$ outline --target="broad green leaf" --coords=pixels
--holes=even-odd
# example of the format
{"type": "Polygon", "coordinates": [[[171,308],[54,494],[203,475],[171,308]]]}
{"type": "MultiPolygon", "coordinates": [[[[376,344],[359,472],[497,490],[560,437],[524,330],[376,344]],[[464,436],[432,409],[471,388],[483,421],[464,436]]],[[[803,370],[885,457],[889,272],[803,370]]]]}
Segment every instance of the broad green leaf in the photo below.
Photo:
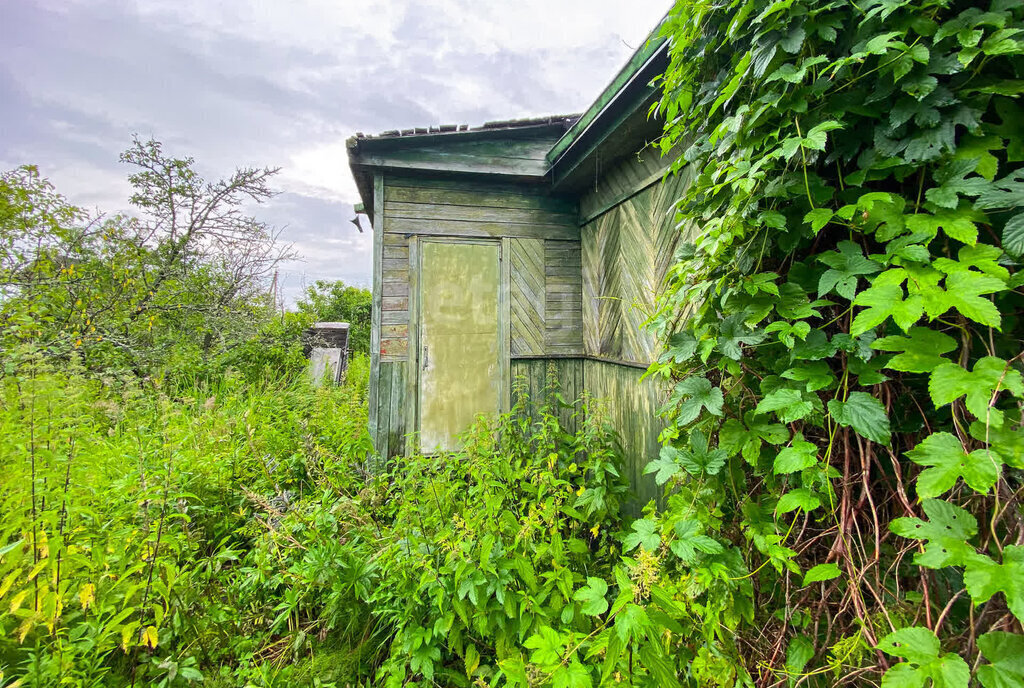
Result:
{"type": "Polygon", "coordinates": [[[996,459],[996,455],[985,450],[976,450],[970,454],[966,453],[959,439],[947,432],[938,432],[930,435],[913,449],[907,452],[907,456],[914,462],[927,468],[918,475],[916,486],[918,495],[923,499],[940,496],[952,488],[960,477],[975,491],[985,494],[997,482],[1001,471],[1001,463],[996,459]]]}
{"type": "Polygon", "coordinates": [[[857,336],[879,325],[891,316],[893,320],[902,330],[906,331],[919,320],[924,313],[924,300],[920,295],[914,294],[905,298],[903,288],[898,285],[876,283],[857,294],[853,302],[855,305],[866,306],[854,319],[850,331],[850,335],[857,336]]]}
{"type": "Polygon", "coordinates": [[[827,224],[830,222],[833,216],[833,211],[827,208],[816,208],[805,214],[803,221],[811,225],[812,232],[817,233],[827,224]]]}
{"type": "Polygon", "coordinates": [[[978,678],[984,688],[1018,688],[1024,684],[1024,635],[998,631],[993,631],[980,636],[977,642],[978,648],[989,664],[980,666],[977,671],[978,678]]]}
{"type": "Polygon", "coordinates": [[[845,402],[835,399],[829,401],[828,406],[829,413],[836,422],[845,427],[850,427],[861,436],[879,444],[888,445],[890,440],[890,430],[889,419],[884,407],[878,399],[864,392],[851,392],[845,402]]]}
{"type": "Polygon", "coordinates": [[[764,332],[752,330],[745,324],[744,314],[740,313],[728,317],[721,321],[717,342],[717,348],[726,356],[735,360],[740,360],[743,354],[741,347],[745,345],[752,345],[760,343],[764,338],[764,332]]]}
{"type": "Polygon", "coordinates": [[[956,340],[938,331],[925,327],[913,327],[908,332],[908,337],[890,336],[875,340],[871,345],[873,349],[892,352],[901,352],[889,361],[886,367],[899,371],[921,373],[930,372],[939,365],[950,362],[941,355],[957,349],[956,340]]]}
{"type": "Polygon", "coordinates": [[[700,522],[694,519],[685,519],[676,522],[674,526],[676,537],[670,545],[670,550],[686,563],[691,563],[695,558],[697,551],[713,554],[723,553],[724,549],[721,543],[705,535],[700,534],[701,526],[700,522]]]}
{"type": "Polygon", "coordinates": [[[607,582],[601,578],[595,577],[588,577],[586,586],[576,591],[572,599],[582,603],[581,610],[584,614],[592,616],[598,616],[604,614],[608,608],[608,603],[606,597],[608,586],[607,582]]]}
{"type": "Polygon", "coordinates": [[[979,159],[953,159],[937,169],[934,174],[934,179],[940,185],[929,189],[924,193],[927,200],[936,205],[944,208],[953,209],[957,208],[960,196],[978,196],[991,188],[992,183],[982,177],[976,176],[968,177],[978,166],[979,159]]]}
{"type": "Polygon", "coordinates": [[[631,527],[633,532],[626,535],[623,541],[623,551],[627,552],[632,550],[641,545],[645,550],[652,551],[656,550],[661,542],[661,538],[658,532],[657,522],[649,519],[638,519],[633,522],[631,527]]]}
{"type": "Polygon", "coordinates": [[[1001,392],[1005,390],[1018,397],[1024,397],[1024,379],[1019,372],[1002,359],[995,357],[984,357],[975,363],[973,371],[969,372],[955,363],[947,362],[933,369],[928,386],[930,395],[935,406],[939,408],[966,395],[965,406],[975,417],[996,427],[1001,427],[1003,423],[1003,415],[1000,410],[989,407],[992,400],[1001,392]]]}
{"type": "Polygon", "coordinates": [[[773,474],[789,474],[809,468],[817,463],[817,447],[813,444],[804,440],[802,434],[798,433],[794,438],[791,446],[783,448],[775,458],[773,469],[773,474]]]}
{"type": "Polygon", "coordinates": [[[818,255],[815,259],[831,267],[820,278],[818,286],[818,296],[823,296],[834,290],[839,295],[849,300],[853,300],[856,295],[858,277],[877,273],[883,268],[879,263],[866,257],[862,248],[854,242],[848,241],[840,241],[836,250],[818,255]]]}
{"type": "Polygon", "coordinates": [[[801,363],[788,369],[781,374],[783,378],[806,383],[806,391],[811,392],[830,387],[835,383],[835,377],[826,361],[812,361],[801,363]]]}
{"type": "Polygon", "coordinates": [[[702,409],[706,409],[709,413],[721,417],[724,400],[721,390],[704,377],[690,376],[676,385],[670,403],[678,403],[676,423],[681,426],[689,424],[698,418],[702,409]]]}
{"type": "Polygon", "coordinates": [[[811,402],[805,401],[800,390],[789,388],[780,388],[765,395],[757,405],[755,412],[759,414],[775,412],[783,423],[793,422],[802,418],[809,414],[814,408],[811,402]]]}
{"type": "Polygon", "coordinates": [[[557,668],[552,675],[551,680],[553,688],[592,688],[593,684],[589,671],[580,662],[578,658],[574,656],[572,660],[566,665],[557,668]]]}
{"type": "Polygon", "coordinates": [[[669,445],[661,447],[658,459],[649,462],[644,469],[644,474],[648,474],[655,473],[655,480],[658,485],[663,485],[680,471],[682,467],[678,460],[678,449],[669,445]]]}
{"type": "Polygon", "coordinates": [[[933,215],[924,213],[908,216],[905,221],[907,226],[914,234],[925,234],[932,238],[936,237],[940,228],[950,237],[972,246],[976,244],[978,236],[977,226],[971,219],[970,212],[963,210],[941,210],[933,215]]]}
{"type": "Polygon", "coordinates": [[[956,308],[961,315],[978,323],[998,329],[1001,327],[1001,317],[998,309],[991,300],[982,296],[1003,291],[1008,288],[1004,282],[994,277],[973,272],[957,272],[946,277],[944,301],[939,308],[928,307],[930,317],[937,317],[950,308],[956,308]]]}
{"type": "Polygon", "coordinates": [[[1008,254],[1018,258],[1024,255],[1024,212],[1014,216],[1007,221],[1004,227],[1002,237],[1002,245],[1008,254]]]}
{"type": "Polygon", "coordinates": [[[532,651],[530,659],[531,663],[544,667],[550,667],[559,665],[565,648],[562,638],[555,630],[547,626],[541,626],[537,633],[533,634],[525,641],[524,646],[532,651]]]}
{"type": "Polygon", "coordinates": [[[1024,430],[1010,427],[1005,424],[1001,427],[995,427],[990,424],[986,424],[981,421],[973,421],[968,429],[972,437],[989,445],[989,450],[996,452],[1005,463],[1013,468],[1024,469],[1024,430]]]}
{"type": "Polygon", "coordinates": [[[957,506],[944,501],[933,499],[923,499],[922,506],[929,521],[906,517],[894,519],[890,524],[890,531],[903,537],[925,541],[924,551],[915,555],[914,562],[920,566],[935,569],[951,566],[963,566],[976,549],[965,542],[977,534],[977,521],[969,512],[957,506]]]}
{"type": "Polygon", "coordinates": [[[630,640],[642,637],[644,630],[650,626],[650,620],[645,610],[634,603],[628,603],[615,618],[615,629],[617,634],[624,643],[628,643],[630,640]]]}
{"type": "Polygon", "coordinates": [[[833,563],[826,563],[817,565],[808,570],[804,577],[803,586],[809,585],[813,583],[826,581],[834,579],[840,576],[841,572],[837,564],[833,563]]]}
{"type": "Polygon", "coordinates": [[[786,493],[779,498],[776,508],[776,514],[784,514],[799,508],[807,512],[813,511],[821,506],[821,499],[808,488],[797,488],[786,493]]]}
{"type": "Polygon", "coordinates": [[[676,363],[683,363],[691,359],[697,353],[697,340],[691,332],[687,331],[673,334],[668,340],[667,347],[663,357],[676,363]]]}
{"type": "Polygon", "coordinates": [[[920,627],[900,628],[879,641],[878,649],[891,655],[905,658],[910,661],[895,665],[883,676],[882,683],[883,688],[923,687],[927,679],[931,679],[933,688],[967,688],[970,678],[970,668],[960,656],[954,653],[948,653],[940,655],[941,647],[939,640],[930,629],[920,627]]]}
{"type": "Polygon", "coordinates": [[[690,475],[698,476],[704,473],[715,476],[725,464],[729,454],[722,448],[709,449],[708,438],[700,431],[693,431],[690,436],[689,447],[678,450],[678,458],[683,467],[690,475]]]}
{"type": "Polygon", "coordinates": [[[964,574],[964,583],[975,604],[981,604],[987,601],[998,592],[1003,592],[1006,600],[1007,607],[1019,621],[1024,621],[1024,546],[1008,545],[1003,550],[1003,564],[998,564],[990,558],[979,554],[974,556],[967,563],[964,574]]]}

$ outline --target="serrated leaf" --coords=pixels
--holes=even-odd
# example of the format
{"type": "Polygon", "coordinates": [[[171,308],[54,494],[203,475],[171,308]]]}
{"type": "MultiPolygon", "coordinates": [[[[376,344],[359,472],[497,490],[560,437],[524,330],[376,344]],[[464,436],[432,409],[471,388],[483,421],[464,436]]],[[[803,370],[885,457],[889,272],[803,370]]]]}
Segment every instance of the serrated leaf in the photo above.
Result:
{"type": "Polygon", "coordinates": [[[827,208],[815,208],[805,214],[803,221],[811,225],[812,232],[816,234],[826,225],[830,222],[833,216],[833,211],[827,208]]]}
{"type": "Polygon", "coordinates": [[[544,667],[556,666],[560,664],[564,647],[562,637],[553,629],[547,626],[542,626],[537,632],[525,640],[524,647],[533,650],[530,659],[531,663],[544,667]]]}
{"type": "Polygon", "coordinates": [[[829,413],[836,422],[845,427],[850,427],[861,436],[879,444],[888,445],[890,440],[890,427],[889,420],[884,407],[878,399],[864,392],[851,392],[845,402],[835,399],[829,401],[828,406],[829,413]]]}
{"type": "Polygon", "coordinates": [[[779,498],[775,510],[777,514],[784,514],[799,508],[807,512],[813,511],[821,506],[821,499],[808,488],[798,488],[786,493],[779,498]]]}
{"type": "Polygon", "coordinates": [[[670,550],[686,563],[690,563],[695,559],[697,551],[713,554],[721,553],[725,550],[719,542],[705,535],[700,534],[701,526],[700,522],[694,519],[686,519],[675,522],[674,527],[676,537],[670,545],[670,550]]]}
{"type": "Polygon", "coordinates": [[[608,608],[608,603],[606,597],[608,589],[608,585],[606,581],[597,577],[588,577],[586,586],[576,591],[572,599],[582,603],[581,611],[585,614],[592,616],[599,616],[605,613],[608,608]]]}
{"type": "Polygon", "coordinates": [[[819,278],[818,293],[819,297],[833,291],[851,301],[855,296],[859,277],[877,273],[883,268],[880,264],[866,257],[862,248],[853,242],[849,241],[841,241],[837,246],[837,250],[817,255],[816,259],[831,267],[819,278]]]}
{"type": "Polygon", "coordinates": [[[900,353],[892,358],[885,367],[900,371],[922,373],[930,372],[938,366],[950,361],[941,355],[957,349],[956,340],[938,331],[925,327],[912,327],[905,336],[890,336],[875,340],[870,347],[877,350],[900,353]]]}
{"type": "Polygon", "coordinates": [[[1005,595],[1007,607],[1019,621],[1024,621],[1024,546],[1008,545],[1002,550],[1003,562],[999,565],[989,557],[982,555],[976,555],[966,564],[963,583],[975,604],[981,604],[987,601],[996,593],[1001,592],[1005,595]]]}
{"type": "Polygon", "coordinates": [[[788,369],[781,374],[783,378],[806,383],[806,391],[811,392],[830,387],[835,381],[835,377],[827,363],[823,361],[813,361],[799,364],[788,369]]]}
{"type": "Polygon", "coordinates": [[[757,405],[755,413],[760,414],[774,412],[778,415],[779,419],[786,423],[793,422],[808,415],[813,409],[812,403],[804,400],[800,390],[789,388],[780,388],[765,395],[757,405]]]}
{"type": "Polygon", "coordinates": [[[682,470],[682,467],[678,460],[678,450],[674,447],[666,445],[661,448],[658,459],[650,461],[644,468],[644,475],[648,474],[655,473],[655,482],[659,485],[663,485],[682,470]]]}
{"type": "Polygon", "coordinates": [[[922,499],[940,496],[952,488],[961,477],[976,492],[985,493],[998,481],[1001,470],[1001,464],[994,453],[983,450],[976,450],[970,454],[965,451],[958,438],[948,432],[938,432],[930,435],[913,449],[907,452],[907,457],[916,463],[928,468],[919,474],[916,484],[918,494],[922,499]]]}
{"type": "Polygon", "coordinates": [[[724,400],[721,390],[704,377],[690,376],[676,385],[670,403],[678,403],[676,422],[679,425],[686,425],[697,419],[702,409],[706,409],[709,413],[721,417],[724,400]]]}
{"type": "Polygon", "coordinates": [[[638,519],[633,522],[631,527],[633,532],[626,535],[623,541],[623,551],[627,552],[632,550],[641,545],[645,550],[652,551],[656,550],[662,541],[655,521],[648,519],[638,519]]]}
{"type": "Polygon", "coordinates": [[[997,357],[984,357],[975,363],[973,371],[969,372],[955,363],[949,362],[943,363],[932,370],[928,386],[930,395],[935,406],[939,408],[964,396],[966,409],[977,418],[996,427],[1001,427],[1003,422],[1002,412],[990,406],[990,402],[1002,391],[1008,391],[1018,397],[1024,397],[1024,380],[1019,371],[1009,366],[1007,362],[997,357]]]}
{"type": "Polygon", "coordinates": [[[933,215],[924,213],[908,216],[905,221],[907,226],[914,234],[924,234],[933,239],[941,228],[947,236],[972,246],[976,244],[978,236],[977,225],[970,219],[970,215],[966,211],[958,210],[942,210],[933,215]]]}
{"type": "Polygon", "coordinates": [[[1008,254],[1017,258],[1021,257],[1024,253],[1024,212],[1014,216],[1007,221],[1004,227],[1002,237],[1002,245],[1008,254]]]}
{"type": "Polygon", "coordinates": [[[890,530],[899,536],[924,541],[924,551],[915,555],[914,562],[920,566],[935,569],[951,566],[962,566],[976,550],[966,542],[977,534],[977,521],[969,512],[957,506],[944,501],[933,499],[923,499],[922,506],[929,520],[905,517],[894,519],[890,524],[890,530]]]}
{"type": "Polygon", "coordinates": [[[689,447],[678,450],[678,458],[683,467],[690,475],[699,476],[704,473],[711,475],[715,475],[722,469],[728,457],[728,453],[723,449],[719,448],[711,449],[706,436],[701,431],[693,431],[690,436],[689,447]]]}
{"type": "Polygon", "coordinates": [[[977,677],[984,688],[1018,688],[1024,684],[1024,635],[999,631],[994,631],[980,636],[977,642],[978,648],[989,663],[978,668],[977,677]]]}
{"type": "Polygon", "coordinates": [[[893,320],[902,330],[906,331],[919,320],[924,313],[924,300],[920,295],[914,294],[905,298],[903,288],[898,285],[876,283],[856,295],[853,304],[868,307],[858,313],[851,324],[850,335],[857,336],[879,325],[891,316],[893,320]]]}
{"type": "Polygon", "coordinates": [[[806,572],[803,583],[804,587],[813,583],[831,580],[840,576],[841,572],[837,564],[833,563],[827,563],[814,566],[806,572]]]}
{"type": "Polygon", "coordinates": [[[804,441],[802,434],[798,433],[794,438],[791,446],[783,448],[776,457],[773,466],[773,473],[777,475],[782,474],[789,474],[809,468],[817,463],[817,448],[814,444],[804,441]]]}

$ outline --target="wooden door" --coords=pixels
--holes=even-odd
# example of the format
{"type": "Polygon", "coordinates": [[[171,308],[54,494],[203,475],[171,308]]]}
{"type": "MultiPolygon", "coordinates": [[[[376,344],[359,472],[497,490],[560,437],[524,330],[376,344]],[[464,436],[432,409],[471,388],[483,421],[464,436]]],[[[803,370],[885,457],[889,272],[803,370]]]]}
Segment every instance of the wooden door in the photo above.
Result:
{"type": "Polygon", "coordinates": [[[496,242],[438,241],[422,241],[420,252],[418,344],[419,383],[418,387],[419,445],[426,452],[458,449],[457,435],[467,429],[479,414],[494,414],[501,410],[503,395],[502,334],[500,244],[496,242]]]}

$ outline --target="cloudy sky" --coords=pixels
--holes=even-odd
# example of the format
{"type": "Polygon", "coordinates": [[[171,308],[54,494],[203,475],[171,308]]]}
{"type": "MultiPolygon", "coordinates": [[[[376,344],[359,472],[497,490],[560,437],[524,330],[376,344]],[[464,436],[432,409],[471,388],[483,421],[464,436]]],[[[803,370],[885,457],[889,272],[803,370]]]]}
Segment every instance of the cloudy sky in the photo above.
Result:
{"type": "Polygon", "coordinates": [[[73,202],[109,212],[127,209],[127,169],[117,161],[135,133],[163,141],[168,154],[194,157],[201,172],[213,179],[245,165],[282,167],[275,186],[281,193],[256,214],[280,228],[302,258],[283,267],[284,292],[291,301],[315,279],[340,279],[367,287],[370,282],[370,236],[358,233],[350,222],[358,196],[347,166],[344,141],[354,133],[453,123],[477,125],[489,120],[580,112],[588,106],[669,7],[664,0],[0,0],[0,170],[32,162],[73,202]]]}

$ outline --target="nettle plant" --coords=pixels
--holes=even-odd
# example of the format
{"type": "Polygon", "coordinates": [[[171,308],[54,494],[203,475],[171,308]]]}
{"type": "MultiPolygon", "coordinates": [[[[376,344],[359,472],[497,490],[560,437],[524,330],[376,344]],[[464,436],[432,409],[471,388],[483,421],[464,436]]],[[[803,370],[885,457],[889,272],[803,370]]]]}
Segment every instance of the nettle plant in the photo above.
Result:
{"type": "Polygon", "coordinates": [[[879,681],[884,686],[1024,686],[1024,512],[1024,452],[1020,257],[1024,249],[1024,6],[1018,1],[867,0],[859,3],[822,0],[678,2],[664,25],[672,54],[657,112],[666,119],[663,150],[683,150],[674,170],[693,179],[678,207],[678,221],[698,239],[680,248],[653,324],[666,346],[650,373],[673,381],[664,451],[647,469],[666,490],[665,506],[635,522],[624,548],[660,557],[660,589],[683,614],[676,626],[664,625],[663,647],[677,658],[680,675],[702,685],[831,685],[879,681]]]}

